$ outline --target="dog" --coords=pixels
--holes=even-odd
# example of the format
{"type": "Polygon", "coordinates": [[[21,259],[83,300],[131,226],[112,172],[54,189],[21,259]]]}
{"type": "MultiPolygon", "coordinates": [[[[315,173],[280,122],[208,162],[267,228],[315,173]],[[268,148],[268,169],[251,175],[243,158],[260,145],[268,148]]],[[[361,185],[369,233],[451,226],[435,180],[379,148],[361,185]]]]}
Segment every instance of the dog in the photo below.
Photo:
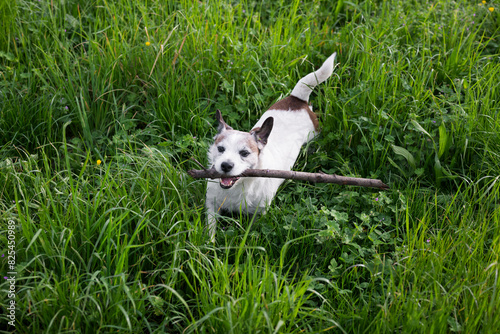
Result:
{"type": "Polygon", "coordinates": [[[245,212],[249,214],[264,213],[266,208],[270,204],[283,180],[275,178],[236,177],[248,169],[262,169],[291,170],[300,152],[302,145],[314,138],[319,133],[317,116],[308,104],[309,97],[314,87],[328,79],[332,75],[336,53],[333,53],[317,71],[310,73],[299,80],[289,96],[272,105],[249,132],[235,130],[224,121],[219,110],[216,114],[218,127],[214,142],[209,148],[208,157],[210,166],[225,176],[217,182],[208,181],[206,194],[207,226],[211,241],[215,242],[216,224],[216,216],[220,211],[237,212],[245,212]]]}

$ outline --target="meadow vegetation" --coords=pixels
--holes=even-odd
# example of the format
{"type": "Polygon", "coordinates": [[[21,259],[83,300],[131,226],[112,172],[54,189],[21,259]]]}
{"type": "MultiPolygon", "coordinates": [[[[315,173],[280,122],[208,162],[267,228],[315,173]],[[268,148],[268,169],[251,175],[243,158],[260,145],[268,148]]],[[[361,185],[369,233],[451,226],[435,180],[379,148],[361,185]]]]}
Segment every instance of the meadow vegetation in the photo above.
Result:
{"type": "MultiPolygon", "coordinates": [[[[0,253],[7,254],[7,221],[16,222],[16,333],[388,333],[494,333],[500,328],[500,5],[499,1],[433,0],[243,1],[0,0],[0,99],[0,253]],[[204,201],[205,181],[191,179],[185,171],[197,167],[191,157],[206,163],[206,150],[216,130],[215,111],[220,108],[228,125],[249,130],[266,108],[289,93],[299,78],[317,68],[334,51],[339,56],[334,75],[313,93],[311,101],[320,119],[321,135],[302,151],[295,170],[381,179],[392,188],[388,191],[286,181],[265,216],[257,217],[235,215],[220,222],[215,244],[210,243],[205,228],[204,201]]],[[[9,270],[3,257],[0,263],[2,301],[9,287],[3,276],[9,270]]],[[[6,313],[2,304],[0,330],[8,331],[6,313]]]]}

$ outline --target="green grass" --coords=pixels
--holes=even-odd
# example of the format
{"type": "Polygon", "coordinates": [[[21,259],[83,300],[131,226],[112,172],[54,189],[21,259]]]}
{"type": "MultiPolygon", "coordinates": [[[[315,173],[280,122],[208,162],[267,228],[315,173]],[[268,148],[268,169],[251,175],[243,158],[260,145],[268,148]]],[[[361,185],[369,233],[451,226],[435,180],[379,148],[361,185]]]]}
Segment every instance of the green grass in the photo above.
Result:
{"type": "MultiPolygon", "coordinates": [[[[175,1],[0,1],[0,104],[0,253],[8,254],[8,221],[16,222],[16,332],[21,333],[282,333],[321,332],[348,333],[495,333],[500,326],[500,181],[500,2],[492,1],[479,5],[480,1],[279,1],[275,2],[175,1]],[[248,130],[269,105],[289,93],[299,78],[315,69],[334,51],[339,55],[334,76],[316,90],[311,100],[320,119],[322,134],[303,151],[294,169],[382,179],[392,189],[387,191],[285,181],[266,215],[259,217],[232,216],[220,222],[215,245],[209,242],[205,227],[204,181],[191,179],[185,171],[197,167],[190,157],[206,162],[206,151],[215,132],[215,110],[220,109],[229,125],[248,130]]],[[[2,302],[0,331],[12,332],[2,324],[9,320],[2,302]]],[[[0,293],[5,301],[10,284],[1,278],[0,293]]],[[[5,256],[0,263],[2,278],[9,270],[5,256]]]]}

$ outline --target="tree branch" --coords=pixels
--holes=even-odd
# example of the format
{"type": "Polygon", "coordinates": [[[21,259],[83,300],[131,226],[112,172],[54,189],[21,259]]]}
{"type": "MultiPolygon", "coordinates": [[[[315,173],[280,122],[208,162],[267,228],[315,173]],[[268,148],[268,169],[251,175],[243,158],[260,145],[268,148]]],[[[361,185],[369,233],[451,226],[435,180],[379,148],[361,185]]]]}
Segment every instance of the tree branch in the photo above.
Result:
{"type": "MultiPolygon", "coordinates": [[[[313,173],[279,170],[257,169],[248,169],[237,177],[254,177],[277,178],[290,179],[300,181],[306,181],[314,183],[332,183],[342,185],[348,185],[377,188],[383,190],[387,190],[390,188],[380,180],[376,179],[372,179],[349,177],[320,173],[313,173]]],[[[196,170],[193,169],[188,171],[189,175],[194,178],[205,178],[216,179],[224,177],[226,176],[219,173],[214,169],[196,170]]]]}

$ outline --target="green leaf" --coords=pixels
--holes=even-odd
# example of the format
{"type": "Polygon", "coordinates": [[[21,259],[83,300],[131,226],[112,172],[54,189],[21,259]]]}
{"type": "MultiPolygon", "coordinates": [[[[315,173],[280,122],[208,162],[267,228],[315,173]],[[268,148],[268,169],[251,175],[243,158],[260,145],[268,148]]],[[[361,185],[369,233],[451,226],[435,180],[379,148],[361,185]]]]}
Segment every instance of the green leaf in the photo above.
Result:
{"type": "Polygon", "coordinates": [[[450,146],[451,140],[451,138],[446,129],[444,122],[440,125],[439,130],[439,149],[438,156],[440,159],[442,155],[448,152],[450,146]]]}
{"type": "Polygon", "coordinates": [[[379,142],[377,141],[374,146],[374,150],[377,151],[382,151],[384,150],[384,146],[379,142]]]}
{"type": "Polygon", "coordinates": [[[438,186],[440,185],[443,172],[443,169],[440,162],[438,155],[436,153],[435,157],[435,161],[434,168],[436,182],[438,186]]]}
{"type": "Polygon", "coordinates": [[[344,3],[344,1],[343,0],[339,0],[337,3],[337,5],[335,11],[335,17],[337,17],[340,13],[342,10],[344,3]]]}
{"type": "Polygon", "coordinates": [[[448,323],[452,332],[460,332],[462,331],[462,327],[460,323],[456,319],[451,316],[447,319],[447,321],[448,323]]]}
{"type": "Polygon", "coordinates": [[[391,135],[387,135],[384,137],[384,141],[385,140],[391,143],[394,143],[395,139],[395,137],[391,135]]]}
{"type": "Polygon", "coordinates": [[[340,212],[334,209],[331,210],[325,207],[322,207],[322,212],[324,212],[324,213],[332,216],[336,222],[340,223],[344,223],[348,221],[348,214],[345,212],[340,212]]]}
{"type": "Polygon", "coordinates": [[[401,169],[390,157],[387,157],[387,158],[391,165],[399,170],[402,175],[406,175],[406,172],[401,169]]]}
{"type": "Polygon", "coordinates": [[[339,265],[334,257],[330,262],[330,264],[328,267],[328,268],[333,276],[335,277],[340,275],[341,273],[340,269],[344,266],[343,265],[339,265]]]}
{"type": "Polygon", "coordinates": [[[2,51],[0,51],[0,58],[4,58],[8,60],[9,61],[13,61],[17,62],[18,61],[12,53],[8,52],[7,53],[2,51]]]}
{"type": "Polygon", "coordinates": [[[73,15],[67,14],[66,13],[65,18],[66,22],[74,29],[76,29],[80,24],[79,20],[72,16],[73,15]]]}
{"type": "Polygon", "coordinates": [[[230,93],[234,92],[234,80],[233,83],[228,82],[226,79],[223,79],[222,85],[222,89],[226,92],[230,93]]]}
{"type": "Polygon", "coordinates": [[[379,116],[386,120],[390,119],[389,118],[388,114],[384,111],[382,110],[381,109],[378,113],[379,116]]]}
{"type": "Polygon", "coordinates": [[[392,144],[391,146],[395,154],[399,155],[404,157],[410,166],[411,168],[411,174],[416,168],[416,164],[415,159],[411,153],[409,151],[402,147],[398,146],[392,144]]]}
{"type": "Polygon", "coordinates": [[[348,214],[345,212],[339,212],[335,210],[333,210],[332,209],[331,214],[336,221],[340,223],[344,223],[348,221],[348,214]]]}
{"type": "Polygon", "coordinates": [[[411,122],[414,126],[416,129],[417,130],[423,133],[429,137],[429,138],[433,139],[431,135],[415,120],[412,119],[411,122]]]}
{"type": "Polygon", "coordinates": [[[362,213],[358,216],[363,223],[368,225],[370,223],[371,219],[371,217],[365,213],[364,212],[362,213]]]}

